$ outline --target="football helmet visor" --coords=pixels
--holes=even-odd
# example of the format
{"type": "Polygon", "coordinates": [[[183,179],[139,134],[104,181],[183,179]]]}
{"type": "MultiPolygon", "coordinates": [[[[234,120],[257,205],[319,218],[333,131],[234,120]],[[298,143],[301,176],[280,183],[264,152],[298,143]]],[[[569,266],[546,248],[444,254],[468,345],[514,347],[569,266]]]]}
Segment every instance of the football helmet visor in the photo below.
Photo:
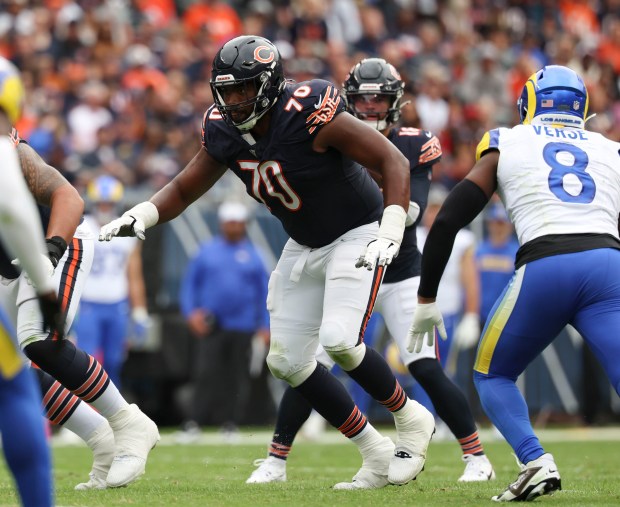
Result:
{"type": "Polygon", "coordinates": [[[224,120],[230,125],[244,132],[251,130],[259,119],[274,105],[283,90],[285,82],[280,54],[275,45],[265,38],[257,36],[241,36],[227,42],[218,52],[214,58],[210,83],[216,105],[224,120]]]}

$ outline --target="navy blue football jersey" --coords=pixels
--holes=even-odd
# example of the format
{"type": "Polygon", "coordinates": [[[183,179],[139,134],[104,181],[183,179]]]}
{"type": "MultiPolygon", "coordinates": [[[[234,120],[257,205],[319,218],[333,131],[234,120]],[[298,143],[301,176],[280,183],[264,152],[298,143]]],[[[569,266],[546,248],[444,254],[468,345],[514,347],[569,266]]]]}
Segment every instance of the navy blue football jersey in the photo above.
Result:
{"type": "Polygon", "coordinates": [[[203,146],[211,156],[229,168],[243,181],[250,196],[266,205],[270,212],[280,220],[289,236],[299,243],[314,248],[325,246],[349,230],[379,220],[383,209],[383,198],[378,186],[360,165],[348,159],[335,149],[320,153],[313,150],[312,143],[319,130],[346,109],[335,85],[323,80],[312,80],[300,83],[288,83],[272,110],[268,134],[251,145],[237,129],[228,125],[222,118],[217,108],[213,105],[205,114],[202,137],[203,146]]]}
{"type": "MultiPolygon", "coordinates": [[[[387,137],[404,155],[410,162],[410,199],[420,206],[420,218],[427,205],[428,195],[432,174],[432,166],[441,159],[442,152],[440,142],[431,132],[414,128],[392,128],[387,137]]],[[[395,283],[421,274],[421,254],[417,246],[416,229],[418,220],[415,225],[405,228],[403,240],[399,253],[386,271],[383,283],[395,283]]]]}

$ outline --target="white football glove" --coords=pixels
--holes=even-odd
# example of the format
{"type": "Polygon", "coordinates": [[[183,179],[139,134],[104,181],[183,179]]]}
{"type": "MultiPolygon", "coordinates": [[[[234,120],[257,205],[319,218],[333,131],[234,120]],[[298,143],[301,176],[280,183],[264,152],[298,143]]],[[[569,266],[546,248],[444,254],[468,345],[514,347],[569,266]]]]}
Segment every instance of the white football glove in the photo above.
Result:
{"type": "Polygon", "coordinates": [[[414,201],[410,201],[406,219],[405,223],[405,227],[412,226],[416,221],[419,216],[420,212],[420,208],[418,204],[414,201]]]}
{"type": "MultiPolygon", "coordinates": [[[[44,266],[44,269],[49,279],[54,275],[55,268],[52,262],[49,257],[45,254],[41,254],[42,265],[44,266]]],[[[24,269],[22,272],[28,284],[32,286],[36,289],[39,289],[33,282],[24,269]]],[[[16,258],[11,261],[11,264],[21,269],[22,268],[20,260],[16,258]]]]}
{"type": "Polygon", "coordinates": [[[364,251],[357,260],[355,266],[358,268],[365,267],[369,270],[373,270],[377,264],[382,266],[389,265],[398,253],[402,240],[406,218],[406,212],[401,206],[395,205],[391,205],[385,208],[377,236],[377,238],[369,243],[364,251]]]}
{"type": "Polygon", "coordinates": [[[155,205],[148,200],[139,204],[127,211],[120,217],[101,227],[99,235],[99,241],[109,241],[114,237],[119,237],[134,236],[141,240],[145,240],[145,230],[150,227],[158,223],[159,213],[155,205]]]}
{"type": "Polygon", "coordinates": [[[477,344],[480,337],[480,327],[479,316],[475,313],[465,313],[461,319],[455,330],[454,339],[459,349],[465,350],[473,347],[477,344]]]}
{"type": "Polygon", "coordinates": [[[435,302],[423,304],[418,302],[414,315],[412,324],[408,333],[408,338],[407,351],[419,353],[423,346],[425,334],[427,336],[427,345],[432,346],[434,342],[434,331],[436,327],[440,336],[444,340],[448,339],[442,315],[435,302]]]}

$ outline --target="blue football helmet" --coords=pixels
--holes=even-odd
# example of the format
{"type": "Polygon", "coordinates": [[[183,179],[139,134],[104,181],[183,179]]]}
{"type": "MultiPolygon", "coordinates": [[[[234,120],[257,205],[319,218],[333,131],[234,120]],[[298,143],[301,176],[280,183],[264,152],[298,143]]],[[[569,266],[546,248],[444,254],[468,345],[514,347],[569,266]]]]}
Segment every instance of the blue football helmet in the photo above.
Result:
{"type": "Polygon", "coordinates": [[[528,80],[524,86],[520,97],[517,102],[521,123],[530,124],[535,117],[542,123],[561,126],[571,126],[583,128],[587,115],[589,100],[587,89],[581,77],[575,72],[567,67],[555,65],[549,65],[534,73],[528,80]]]}
{"type": "Polygon", "coordinates": [[[102,175],[91,181],[88,185],[87,190],[87,194],[90,200],[94,203],[100,203],[104,202],[111,203],[119,203],[123,197],[124,192],[124,188],[121,182],[112,176],[106,175],[102,175]]]}

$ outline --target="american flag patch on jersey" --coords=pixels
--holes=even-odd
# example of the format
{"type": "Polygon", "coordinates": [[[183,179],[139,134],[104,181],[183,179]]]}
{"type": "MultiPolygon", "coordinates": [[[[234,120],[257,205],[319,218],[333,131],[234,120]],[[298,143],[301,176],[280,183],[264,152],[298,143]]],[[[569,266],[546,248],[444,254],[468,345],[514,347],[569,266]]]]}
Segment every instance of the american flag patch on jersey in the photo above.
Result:
{"type": "Polygon", "coordinates": [[[541,102],[541,107],[553,107],[554,103],[553,99],[542,99],[541,102]]]}
{"type": "Polygon", "coordinates": [[[329,123],[333,118],[336,112],[341,99],[341,97],[336,89],[332,86],[327,86],[324,96],[320,94],[318,101],[314,106],[316,110],[307,117],[306,124],[310,134],[314,132],[318,126],[329,123]]]}

